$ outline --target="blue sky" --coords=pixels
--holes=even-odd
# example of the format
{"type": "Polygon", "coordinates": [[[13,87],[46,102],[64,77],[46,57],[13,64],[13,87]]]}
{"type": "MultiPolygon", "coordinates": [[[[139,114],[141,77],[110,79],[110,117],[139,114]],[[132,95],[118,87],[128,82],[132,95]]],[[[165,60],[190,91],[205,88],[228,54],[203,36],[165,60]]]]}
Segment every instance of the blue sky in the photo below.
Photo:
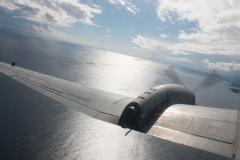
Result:
{"type": "Polygon", "coordinates": [[[189,67],[202,70],[213,69],[225,72],[234,72],[240,70],[240,60],[239,55],[240,45],[240,2],[237,0],[220,1],[216,0],[204,0],[200,1],[182,0],[144,0],[140,1],[134,0],[87,0],[83,1],[71,0],[44,0],[40,1],[34,0],[2,0],[0,7],[0,27],[5,27],[14,28],[41,36],[68,41],[92,47],[114,52],[135,56],[184,67],[189,67]]]}

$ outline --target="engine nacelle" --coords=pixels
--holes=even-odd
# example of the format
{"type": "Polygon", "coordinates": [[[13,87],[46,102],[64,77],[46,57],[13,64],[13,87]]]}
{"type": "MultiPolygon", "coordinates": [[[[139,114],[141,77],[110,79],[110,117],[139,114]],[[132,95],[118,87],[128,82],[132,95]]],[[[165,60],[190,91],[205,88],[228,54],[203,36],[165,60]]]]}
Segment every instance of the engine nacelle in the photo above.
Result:
{"type": "MultiPolygon", "coordinates": [[[[194,105],[195,103],[195,97],[194,93],[190,91],[190,90],[183,86],[174,84],[169,84],[165,85],[161,85],[151,89],[138,97],[133,101],[127,105],[123,111],[118,123],[121,127],[125,128],[136,129],[136,130],[141,128],[142,124],[147,116],[156,108],[160,107],[160,108],[165,104],[167,103],[167,107],[168,107],[174,104],[187,104],[194,105]]],[[[167,108],[162,108],[165,109],[167,108]]]]}

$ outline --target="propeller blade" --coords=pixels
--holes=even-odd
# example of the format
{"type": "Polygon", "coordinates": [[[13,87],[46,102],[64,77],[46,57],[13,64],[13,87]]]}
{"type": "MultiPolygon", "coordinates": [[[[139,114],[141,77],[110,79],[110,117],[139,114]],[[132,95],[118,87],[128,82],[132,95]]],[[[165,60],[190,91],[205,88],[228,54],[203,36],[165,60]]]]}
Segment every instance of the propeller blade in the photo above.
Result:
{"type": "Polygon", "coordinates": [[[176,72],[173,66],[171,66],[164,71],[168,78],[170,78],[173,82],[177,84],[182,85],[182,83],[180,79],[179,78],[179,77],[176,72]]]}
{"type": "Polygon", "coordinates": [[[195,93],[203,90],[213,86],[222,81],[222,79],[220,75],[214,70],[209,74],[210,75],[206,77],[198,86],[193,92],[195,93]]]}

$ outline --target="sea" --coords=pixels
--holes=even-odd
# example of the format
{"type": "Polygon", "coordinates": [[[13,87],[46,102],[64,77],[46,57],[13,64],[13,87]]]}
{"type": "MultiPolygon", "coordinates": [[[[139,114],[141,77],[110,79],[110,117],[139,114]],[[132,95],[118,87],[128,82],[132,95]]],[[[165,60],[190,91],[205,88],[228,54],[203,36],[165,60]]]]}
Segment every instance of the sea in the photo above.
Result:
{"type": "MultiPolygon", "coordinates": [[[[179,160],[194,159],[228,159],[228,158],[157,138],[134,131],[124,136],[129,130],[91,118],[81,113],[35,91],[0,73],[0,160],[33,159],[45,159],[49,160],[62,159],[95,159],[99,160],[116,159],[144,159],[179,160]]],[[[38,37],[16,31],[12,31],[0,30],[0,61],[7,63],[15,62],[17,66],[55,77],[82,84],[82,85],[132,97],[137,97],[144,92],[155,86],[174,83],[164,72],[170,65],[130,56],[126,54],[121,54],[67,42],[38,37]]],[[[229,83],[223,80],[210,87],[208,87],[195,93],[197,105],[218,108],[224,108],[238,110],[239,94],[233,90],[229,83]]],[[[207,77],[203,75],[178,68],[174,70],[176,71],[183,85],[194,91],[207,77]]]]}

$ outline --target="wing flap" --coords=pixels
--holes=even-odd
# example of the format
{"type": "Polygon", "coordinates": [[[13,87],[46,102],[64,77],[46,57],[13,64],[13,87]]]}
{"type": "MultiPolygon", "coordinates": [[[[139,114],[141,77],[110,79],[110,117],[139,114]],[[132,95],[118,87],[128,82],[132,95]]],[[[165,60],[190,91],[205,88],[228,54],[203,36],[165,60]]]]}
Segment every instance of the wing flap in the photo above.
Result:
{"type": "Polygon", "coordinates": [[[203,150],[214,153],[228,157],[232,157],[233,154],[234,144],[232,144],[215,140],[190,134],[162,127],[157,126],[153,126],[148,132],[147,134],[160,138],[164,139],[181,144],[195,148],[203,150]]]}
{"type": "Polygon", "coordinates": [[[232,157],[235,153],[234,146],[236,142],[237,118],[238,112],[234,110],[221,109],[180,104],[178,104],[169,107],[153,124],[150,123],[152,126],[147,133],[148,134],[182,144],[196,148],[215,153],[229,157],[232,157]]]}

